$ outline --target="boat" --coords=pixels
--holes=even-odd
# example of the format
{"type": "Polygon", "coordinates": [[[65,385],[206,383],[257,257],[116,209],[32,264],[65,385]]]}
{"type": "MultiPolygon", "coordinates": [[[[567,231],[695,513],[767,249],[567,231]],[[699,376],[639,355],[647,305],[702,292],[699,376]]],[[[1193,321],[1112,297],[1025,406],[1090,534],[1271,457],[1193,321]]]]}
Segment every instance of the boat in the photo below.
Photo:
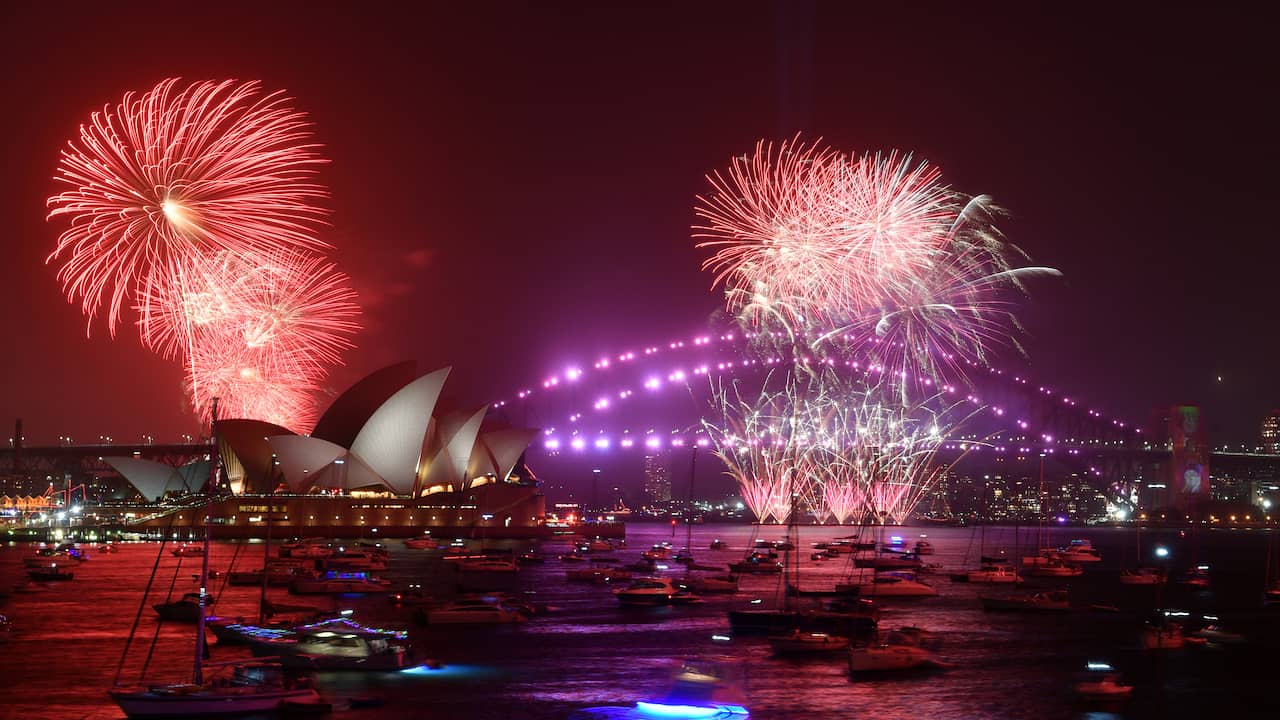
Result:
{"type": "Polygon", "coordinates": [[[646,577],[636,579],[627,587],[614,590],[614,595],[622,605],[638,605],[645,606],[691,604],[703,602],[701,597],[687,589],[681,587],[669,578],[646,577]]]}
{"type": "Polygon", "coordinates": [[[640,701],[628,706],[603,706],[584,708],[569,715],[569,720],[656,720],[747,720],[750,716],[745,704],[741,678],[730,678],[739,662],[726,658],[700,658],[683,661],[673,673],[668,691],[663,695],[640,701]]]}
{"type": "Polygon", "coordinates": [[[253,644],[253,654],[261,656],[278,656],[283,667],[323,671],[394,671],[416,666],[423,662],[409,643],[408,632],[370,628],[344,616],[294,628],[290,631],[273,638],[258,639],[253,644]]]}
{"type": "Polygon", "coordinates": [[[201,557],[203,553],[202,546],[190,544],[185,544],[173,549],[170,553],[176,557],[201,557]]]}
{"type": "Polygon", "coordinates": [[[1120,676],[1110,665],[1103,663],[1088,662],[1086,671],[1075,684],[1075,692],[1086,699],[1110,699],[1125,698],[1132,694],[1133,686],[1124,684],[1120,680],[1120,676]]]}
{"type": "Polygon", "coordinates": [[[346,550],[340,548],[337,552],[316,561],[317,567],[322,570],[382,570],[386,568],[387,563],[385,554],[378,554],[355,550],[346,550]]]}
{"type": "Polygon", "coordinates": [[[118,552],[118,548],[115,544],[107,542],[97,545],[96,549],[99,554],[109,554],[118,552]]]}
{"type": "Polygon", "coordinates": [[[631,580],[632,574],[631,570],[607,566],[595,566],[587,568],[570,568],[565,571],[566,581],[602,583],[631,580]]]}
{"type": "Polygon", "coordinates": [[[1247,639],[1245,635],[1227,630],[1217,623],[1211,623],[1194,632],[1185,635],[1188,640],[1193,639],[1202,640],[1220,645],[1236,645],[1245,643],[1247,639]]]}
{"type": "Polygon", "coordinates": [[[1068,592],[1064,590],[1041,591],[1007,597],[981,597],[982,606],[985,611],[1028,612],[1064,612],[1070,609],[1068,592]]]}
{"type": "Polygon", "coordinates": [[[1016,570],[1006,563],[981,565],[978,569],[965,573],[965,581],[972,583],[1001,584],[1019,582],[1020,578],[1016,570]]]}
{"type": "Polygon", "coordinates": [[[718,539],[713,539],[709,545],[709,549],[714,551],[726,549],[726,544],[722,540],[718,539]]]}
{"type": "Polygon", "coordinates": [[[1159,568],[1148,566],[1138,566],[1137,568],[1122,570],[1119,575],[1119,580],[1121,584],[1128,585],[1161,585],[1166,579],[1164,571],[1159,568]]]}
{"type": "Polygon", "coordinates": [[[532,549],[524,552],[517,556],[516,562],[521,565],[528,564],[540,564],[545,563],[545,558],[540,554],[532,549]]]}
{"type": "Polygon", "coordinates": [[[846,651],[849,646],[849,639],[843,636],[822,632],[803,631],[797,628],[788,633],[769,636],[768,641],[775,655],[786,656],[825,654],[846,651]]]}
{"type": "Polygon", "coordinates": [[[912,552],[918,556],[929,555],[936,553],[933,545],[922,536],[914,545],[912,552]]]}
{"type": "Polygon", "coordinates": [[[868,581],[861,580],[857,582],[837,583],[834,591],[843,594],[856,594],[863,597],[878,598],[899,597],[926,597],[935,596],[939,593],[934,587],[916,579],[913,573],[903,572],[878,572],[868,581]]]}
{"type": "Polygon", "coordinates": [[[917,555],[911,552],[887,554],[873,557],[855,558],[853,567],[883,570],[910,569],[919,569],[923,567],[924,563],[917,555]]]}
{"type": "Polygon", "coordinates": [[[274,567],[269,570],[257,569],[249,571],[236,571],[228,573],[227,582],[234,586],[257,586],[262,584],[264,579],[264,571],[267,586],[289,586],[296,578],[312,576],[315,574],[295,568],[280,568],[274,567]]]}
{"type": "Polygon", "coordinates": [[[33,567],[27,567],[27,574],[32,580],[41,581],[53,581],[70,580],[74,578],[74,572],[68,568],[53,563],[47,566],[33,567]]]}
{"type": "Polygon", "coordinates": [[[1268,606],[1276,606],[1280,605],[1280,579],[1272,582],[1264,589],[1264,604],[1268,606]]]}
{"type": "MultiPolygon", "coordinates": [[[[205,620],[203,612],[198,612],[194,642],[194,663],[190,682],[142,686],[121,686],[117,674],[116,685],[107,693],[129,718],[215,716],[225,716],[272,712],[289,702],[319,701],[319,696],[307,681],[286,676],[278,663],[248,662],[208,665],[204,662],[205,644],[205,620]]],[[[196,604],[199,608],[205,605],[210,537],[212,533],[212,515],[206,503],[206,521],[202,557],[202,568],[196,604]]],[[[220,466],[217,442],[210,442],[211,470],[210,484],[216,484],[220,466]]],[[[209,437],[217,437],[217,402],[215,398],[212,411],[213,421],[209,437]]]]}
{"type": "Polygon", "coordinates": [[[421,535],[416,537],[405,539],[403,542],[406,547],[410,549],[435,549],[439,547],[439,541],[427,535],[421,535]]]}
{"type": "Polygon", "coordinates": [[[521,610],[504,602],[501,597],[485,595],[460,598],[433,608],[417,610],[414,617],[418,622],[433,625],[456,624],[499,624],[520,623],[528,620],[527,614],[521,610]]]}
{"type": "Polygon", "coordinates": [[[389,581],[374,577],[363,571],[334,571],[330,570],[316,577],[296,577],[290,585],[289,592],[296,594],[382,593],[389,591],[389,581]]]}
{"type": "Polygon", "coordinates": [[[1055,558],[1050,558],[1041,564],[1035,565],[1025,571],[1030,575],[1036,577],[1076,577],[1083,574],[1083,569],[1078,565],[1064,563],[1060,560],[1055,558]]]}
{"type": "Polygon", "coordinates": [[[950,667],[950,663],[940,660],[933,651],[923,646],[910,634],[897,631],[891,631],[884,642],[850,649],[848,662],[849,670],[852,674],[867,673],[894,672],[918,669],[940,669],[950,667]]]}
{"type": "Polygon", "coordinates": [[[697,593],[709,594],[722,593],[736,593],[739,588],[738,578],[734,575],[718,575],[716,576],[691,576],[678,581],[679,585],[697,593]]]}
{"type": "Polygon", "coordinates": [[[459,560],[456,564],[458,571],[466,573],[477,572],[485,572],[514,573],[519,569],[514,561],[491,558],[459,560]]]}
{"type": "Polygon", "coordinates": [[[1092,545],[1091,541],[1087,539],[1076,539],[1071,541],[1067,547],[1058,549],[1058,557],[1062,562],[1071,564],[1092,563],[1100,562],[1102,558],[1099,552],[1092,545]]]}
{"type": "Polygon", "coordinates": [[[207,608],[212,605],[214,601],[213,597],[207,594],[195,593],[186,593],[178,600],[154,604],[153,608],[162,620],[173,622],[196,623],[203,613],[203,608],[207,608]]]}
{"type": "Polygon", "coordinates": [[[728,564],[728,568],[731,573],[760,574],[774,574],[781,573],[783,568],[782,564],[768,555],[754,552],[741,561],[728,564]]]}
{"type": "MultiPolygon", "coordinates": [[[[216,677],[208,681],[131,688],[125,687],[114,688],[108,693],[128,718],[237,716],[274,712],[290,702],[319,702],[319,695],[308,681],[287,676],[278,663],[258,662],[238,662],[227,666],[229,673],[224,677],[216,677]]],[[[205,666],[216,671],[217,666],[205,666]]]]}
{"type": "Polygon", "coordinates": [[[1211,584],[1209,566],[1201,564],[1194,567],[1182,575],[1178,580],[1178,584],[1199,589],[1207,589],[1211,584]]]}
{"type": "Polygon", "coordinates": [[[1183,647],[1186,643],[1186,638],[1180,625],[1174,622],[1167,621],[1159,624],[1146,623],[1143,627],[1141,637],[1141,644],[1144,649],[1177,649],[1183,647]]]}

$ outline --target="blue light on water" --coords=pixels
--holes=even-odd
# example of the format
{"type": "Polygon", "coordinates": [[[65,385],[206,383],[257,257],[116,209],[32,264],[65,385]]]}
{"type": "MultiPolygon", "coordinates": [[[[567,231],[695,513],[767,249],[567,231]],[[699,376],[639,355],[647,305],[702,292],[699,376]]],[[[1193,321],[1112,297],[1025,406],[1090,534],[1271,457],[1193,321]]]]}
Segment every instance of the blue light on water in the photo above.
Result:
{"type": "Polygon", "coordinates": [[[400,670],[398,674],[412,676],[428,676],[440,678],[479,678],[493,674],[493,670],[484,666],[466,665],[447,665],[434,667],[424,664],[400,670]]]}
{"type": "Polygon", "coordinates": [[[719,704],[712,706],[698,706],[655,703],[641,701],[636,703],[636,710],[644,715],[659,718],[677,718],[690,720],[708,718],[746,718],[749,713],[744,706],[719,704]]]}

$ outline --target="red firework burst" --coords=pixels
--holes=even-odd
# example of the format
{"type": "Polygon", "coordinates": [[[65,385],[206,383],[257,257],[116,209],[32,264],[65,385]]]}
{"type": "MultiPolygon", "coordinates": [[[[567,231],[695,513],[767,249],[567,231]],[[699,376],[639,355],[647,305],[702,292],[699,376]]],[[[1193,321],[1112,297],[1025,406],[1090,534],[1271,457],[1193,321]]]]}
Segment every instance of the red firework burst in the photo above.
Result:
{"type": "Polygon", "coordinates": [[[197,82],[180,89],[178,79],[167,79],[145,94],[126,93],[120,103],[95,113],[63,152],[55,179],[72,187],[49,199],[50,217],[68,216],[71,222],[47,262],[63,261],[57,275],[69,300],[78,300],[91,322],[106,302],[108,329],[113,334],[130,294],[151,297],[165,294],[162,289],[190,259],[221,249],[254,256],[293,249],[326,247],[313,234],[326,212],[315,203],[327,193],[311,180],[318,164],[325,162],[316,152],[305,116],[289,107],[289,99],[279,92],[264,93],[257,82],[197,82]]]}

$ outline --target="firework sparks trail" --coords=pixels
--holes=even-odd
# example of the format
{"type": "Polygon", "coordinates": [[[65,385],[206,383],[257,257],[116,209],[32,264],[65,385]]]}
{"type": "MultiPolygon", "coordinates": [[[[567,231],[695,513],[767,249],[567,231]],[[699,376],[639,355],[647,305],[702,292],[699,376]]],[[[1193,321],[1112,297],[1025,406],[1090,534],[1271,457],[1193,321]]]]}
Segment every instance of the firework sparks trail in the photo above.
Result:
{"type": "Polygon", "coordinates": [[[754,156],[736,158],[727,171],[707,177],[713,192],[699,197],[695,211],[702,221],[693,230],[698,248],[714,251],[702,266],[713,273],[713,285],[724,286],[728,311],[743,324],[776,343],[812,343],[808,350],[822,355],[840,347],[867,346],[890,373],[938,380],[955,376],[963,361],[984,361],[989,348],[1009,346],[1020,350],[1014,300],[1030,276],[1058,274],[1052,269],[1017,265],[1025,256],[1002,237],[991,221],[998,211],[986,196],[967,198],[944,185],[939,169],[896,152],[861,156],[834,151],[796,140],[777,145],[758,142],[754,156]]]}
{"type": "Polygon", "coordinates": [[[120,103],[95,113],[63,152],[55,179],[72,187],[48,200],[50,218],[65,216],[71,220],[46,262],[61,262],[57,276],[69,301],[78,301],[91,326],[103,309],[113,337],[126,304],[133,305],[144,344],[168,358],[182,357],[188,371],[187,391],[198,414],[206,412],[216,396],[228,415],[255,418],[297,428],[308,427],[316,412],[312,395],[359,327],[357,305],[347,277],[317,253],[328,246],[315,236],[328,212],[316,203],[328,195],[313,179],[321,159],[307,120],[281,92],[264,93],[257,82],[197,82],[184,86],[169,78],[144,94],[126,93],[120,103]]]}
{"type": "Polygon", "coordinates": [[[830,517],[839,522],[903,522],[929,493],[942,473],[934,460],[937,451],[978,409],[963,410],[960,403],[946,404],[940,394],[909,407],[885,401],[886,385],[858,386],[829,369],[807,374],[772,373],[757,396],[743,398],[739,382],[713,384],[713,404],[718,420],[704,422],[705,429],[739,487],[747,505],[761,522],[785,520],[792,498],[820,521],[830,517]],[[785,376],[780,389],[769,387],[785,376]]]}
{"type": "Polygon", "coordinates": [[[81,125],[79,143],[72,141],[62,153],[56,178],[72,188],[49,199],[50,217],[67,216],[71,221],[47,261],[63,260],[58,276],[69,299],[81,301],[82,310],[92,321],[106,302],[108,327],[113,335],[128,297],[136,287],[150,289],[165,285],[185,260],[218,249],[253,254],[300,248],[320,249],[327,247],[314,236],[326,212],[314,203],[328,194],[310,179],[323,160],[317,153],[304,115],[288,108],[288,99],[280,92],[264,94],[257,82],[198,82],[178,90],[178,79],[168,79],[141,96],[127,92],[119,104],[92,114],[88,125],[81,125]]]}

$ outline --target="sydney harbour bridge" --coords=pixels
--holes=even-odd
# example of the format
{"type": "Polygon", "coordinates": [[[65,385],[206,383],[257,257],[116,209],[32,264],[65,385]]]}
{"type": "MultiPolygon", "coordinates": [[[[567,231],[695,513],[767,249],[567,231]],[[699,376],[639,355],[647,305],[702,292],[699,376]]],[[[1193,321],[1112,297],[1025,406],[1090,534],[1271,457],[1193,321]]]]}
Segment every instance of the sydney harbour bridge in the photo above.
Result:
{"type": "MultiPolygon", "coordinates": [[[[1100,492],[1121,502],[1141,497],[1145,505],[1176,505],[1181,459],[1173,445],[1193,443],[1208,460],[1208,483],[1269,484],[1280,478],[1280,456],[1254,452],[1212,451],[1205,436],[1178,437],[1170,416],[1123,420],[1058,388],[1044,385],[1026,374],[976,363],[965,368],[963,381],[936,388],[950,413],[964,418],[949,427],[935,459],[939,464],[962,462],[973,472],[1042,466],[1048,458],[1052,475],[1081,477],[1100,492]]],[[[557,465],[598,463],[601,454],[642,453],[709,445],[701,422],[712,402],[710,389],[726,382],[757,386],[782,359],[745,351],[742,335],[726,330],[625,348],[549,370],[492,402],[491,414],[511,424],[543,430],[527,452],[532,467],[554,455],[557,465]]],[[[78,487],[88,501],[95,482],[115,474],[103,457],[132,456],[180,466],[207,455],[207,444],[199,439],[116,441],[103,437],[96,443],[63,442],[56,446],[26,444],[19,420],[8,443],[0,449],[0,476],[27,478],[26,486],[36,492],[64,492],[78,487]]],[[[855,376],[873,371],[851,358],[832,367],[855,376]]],[[[1207,498],[1210,487],[1199,488],[1207,498]]]]}

